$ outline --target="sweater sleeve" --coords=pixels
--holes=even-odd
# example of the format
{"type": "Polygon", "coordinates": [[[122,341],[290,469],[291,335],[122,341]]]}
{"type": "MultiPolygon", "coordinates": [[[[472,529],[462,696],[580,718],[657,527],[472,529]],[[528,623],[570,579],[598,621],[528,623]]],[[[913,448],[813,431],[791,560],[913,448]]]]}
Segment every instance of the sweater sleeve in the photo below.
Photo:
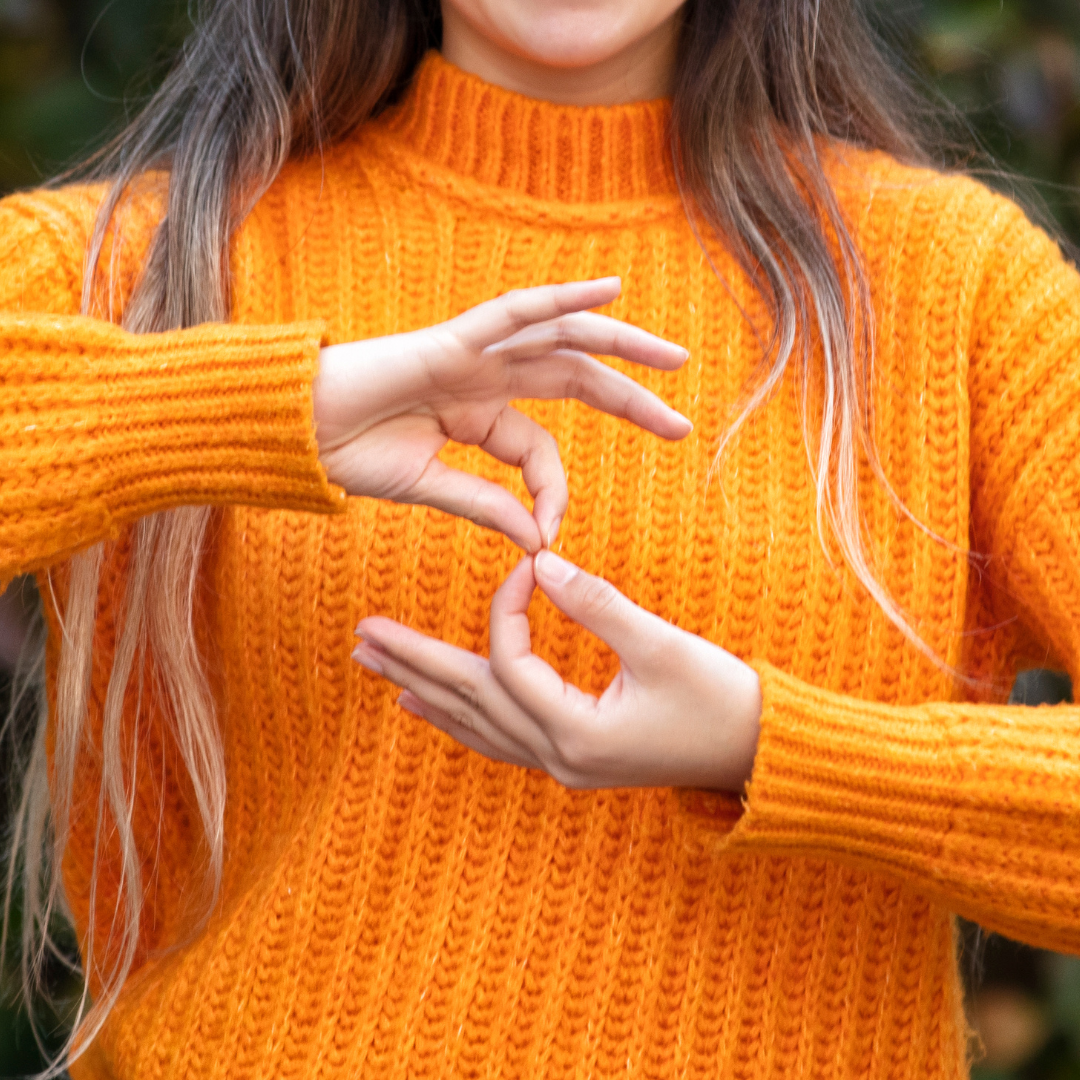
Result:
{"type": "MultiPolygon", "coordinates": [[[[720,849],[827,857],[895,876],[951,910],[1011,937],[1044,947],[1080,954],[1080,706],[1034,708],[954,702],[899,706],[874,703],[819,689],[763,663],[756,663],[763,693],[762,735],[742,814],[728,833],[711,817],[720,849]]],[[[1000,575],[1000,594],[1012,610],[994,613],[1003,619],[1018,618],[1049,653],[1062,661],[1080,687],[1080,275],[1063,260],[1055,244],[1003,199],[997,215],[999,231],[981,287],[970,347],[972,529],[1000,575]]],[[[698,820],[709,820],[708,794],[687,795],[698,820]]]]}
{"type": "Polygon", "coordinates": [[[343,506],[344,494],[328,483],[319,463],[311,413],[311,388],[324,329],[315,323],[274,326],[210,325],[169,333],[133,335],[106,321],[78,315],[86,234],[78,196],[64,192],[14,196],[0,203],[0,587],[17,574],[41,569],[116,533],[120,527],[146,514],[188,504],[241,503],[327,512],[343,506]]]}

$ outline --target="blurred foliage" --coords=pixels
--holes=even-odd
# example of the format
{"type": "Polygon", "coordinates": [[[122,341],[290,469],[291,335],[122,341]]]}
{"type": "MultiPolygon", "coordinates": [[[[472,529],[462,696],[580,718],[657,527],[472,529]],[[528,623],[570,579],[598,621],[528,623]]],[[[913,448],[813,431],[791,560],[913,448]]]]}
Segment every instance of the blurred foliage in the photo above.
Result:
{"type": "Polygon", "coordinates": [[[982,1045],[973,1072],[973,1080],[1080,1080],[1080,959],[1036,950],[996,936],[987,937],[977,928],[966,924],[962,927],[969,989],[969,1013],[982,1045]]]}
{"type": "MultiPolygon", "coordinates": [[[[21,982],[18,943],[22,928],[21,913],[17,904],[11,914],[8,949],[0,956],[0,1077],[25,1076],[41,1070],[44,1061],[42,1050],[50,1056],[62,1045],[71,1024],[71,1017],[81,993],[81,984],[73,965],[78,953],[73,933],[59,919],[54,929],[59,950],[47,960],[44,973],[45,990],[35,1003],[36,1034],[25,1011],[18,1008],[15,998],[21,982]]],[[[3,736],[0,740],[0,777],[10,776],[13,757],[22,762],[29,750],[28,735],[33,729],[34,696],[22,696],[12,716],[12,679],[7,672],[0,670],[0,722],[9,717],[13,722],[4,724],[3,736]]],[[[7,785],[0,783],[0,822],[7,822],[14,809],[12,794],[7,785]]]]}
{"type": "MultiPolygon", "coordinates": [[[[977,140],[999,166],[1036,182],[1024,194],[1041,200],[1074,242],[1080,241],[1080,95],[1080,2],[1065,0],[878,0],[876,7],[899,44],[900,50],[924,84],[963,116],[977,140]]],[[[993,184],[1005,179],[989,177],[993,184]]]]}
{"type": "MultiPolygon", "coordinates": [[[[1035,190],[1072,240],[1080,242],[1080,4],[1075,0],[876,0],[878,14],[901,55],[929,92],[958,109],[983,147],[1004,167],[1035,181],[1035,190]]],[[[0,192],[32,185],[79,159],[118,129],[162,75],[187,26],[187,9],[177,0],[0,0],[0,192]]],[[[975,1068],[975,1080],[1080,1080],[1080,960],[1037,951],[964,927],[965,961],[971,987],[971,1016],[979,1030],[984,1055],[975,1068]]],[[[26,1019],[0,1001],[0,1076],[26,1074],[40,1063],[26,1019]]],[[[17,957],[0,957],[0,986],[9,992],[16,977],[17,957]]],[[[73,991],[70,976],[60,963],[51,976],[60,1002],[73,991]]],[[[59,1014],[45,1009],[44,1026],[56,1028],[59,1014]]]]}
{"type": "Polygon", "coordinates": [[[59,0],[0,0],[0,191],[32,185],[77,160],[122,126],[126,111],[135,110],[176,49],[187,25],[186,10],[177,0],[59,0]]]}

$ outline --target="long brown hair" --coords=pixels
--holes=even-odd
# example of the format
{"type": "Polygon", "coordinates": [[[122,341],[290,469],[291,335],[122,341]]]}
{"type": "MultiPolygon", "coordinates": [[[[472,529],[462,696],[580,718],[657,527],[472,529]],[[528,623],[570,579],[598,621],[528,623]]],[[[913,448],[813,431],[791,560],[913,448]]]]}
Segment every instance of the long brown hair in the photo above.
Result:
{"type": "MultiPolygon", "coordinates": [[[[887,59],[856,0],[687,0],[673,103],[671,150],[691,220],[721,237],[757,285],[772,319],[762,339],[762,365],[727,436],[764,400],[793,361],[806,376],[815,339],[823,359],[824,412],[819,429],[805,433],[817,483],[819,532],[830,535],[856,576],[915,645],[926,648],[871,569],[859,523],[858,460],[864,454],[879,475],[869,418],[873,339],[867,283],[856,246],[826,176],[822,148],[839,141],[920,163],[926,158],[908,122],[917,99],[887,59]]],[[[113,269],[102,255],[110,225],[141,177],[157,172],[168,177],[165,211],[121,320],[134,332],[160,331],[229,318],[229,238],[290,156],[313,153],[381,111],[403,91],[425,50],[440,45],[439,0],[201,0],[193,31],[164,84],[125,132],[91,163],[90,173],[110,182],[87,255],[82,310],[99,315],[100,283],[113,269]]],[[[120,840],[122,909],[109,942],[83,941],[84,974],[102,988],[93,1006],[85,993],[65,1058],[79,1055],[100,1029],[135,961],[144,888],[132,828],[134,777],[124,755],[122,721],[127,685],[151,656],[201,816],[208,857],[209,909],[222,879],[225,770],[213,706],[194,633],[196,583],[211,510],[186,507],[146,517],[135,526],[124,613],[102,715],[102,774],[96,850],[107,828],[120,840]]],[[[75,766],[84,744],[95,617],[103,552],[100,545],[71,560],[60,647],[51,791],[41,719],[16,817],[5,914],[18,880],[23,890],[23,985],[28,995],[36,984],[53,911],[64,903],[58,870],[68,840],[75,766]]]]}

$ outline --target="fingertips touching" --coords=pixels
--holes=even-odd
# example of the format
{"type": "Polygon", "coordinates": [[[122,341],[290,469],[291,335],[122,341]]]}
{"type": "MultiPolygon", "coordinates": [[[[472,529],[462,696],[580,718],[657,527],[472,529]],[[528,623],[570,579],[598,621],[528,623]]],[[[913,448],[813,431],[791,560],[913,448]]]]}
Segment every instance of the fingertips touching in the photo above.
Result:
{"type": "Polygon", "coordinates": [[[589,574],[545,548],[533,558],[534,574],[538,585],[560,610],[613,648],[628,670],[650,654],[650,644],[655,642],[658,635],[676,632],[670,625],[635,604],[606,580],[589,574]]]}

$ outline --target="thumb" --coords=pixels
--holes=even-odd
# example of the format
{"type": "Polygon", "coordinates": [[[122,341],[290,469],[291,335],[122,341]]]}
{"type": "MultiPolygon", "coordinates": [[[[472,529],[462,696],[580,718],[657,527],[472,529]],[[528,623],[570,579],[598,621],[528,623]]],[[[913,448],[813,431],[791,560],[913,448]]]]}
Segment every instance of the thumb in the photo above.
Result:
{"type": "Polygon", "coordinates": [[[604,579],[588,574],[545,548],[534,556],[534,574],[541,589],[562,612],[590,631],[613,648],[626,666],[632,667],[636,661],[643,660],[659,633],[672,629],[665,621],[635,604],[604,579]]]}

